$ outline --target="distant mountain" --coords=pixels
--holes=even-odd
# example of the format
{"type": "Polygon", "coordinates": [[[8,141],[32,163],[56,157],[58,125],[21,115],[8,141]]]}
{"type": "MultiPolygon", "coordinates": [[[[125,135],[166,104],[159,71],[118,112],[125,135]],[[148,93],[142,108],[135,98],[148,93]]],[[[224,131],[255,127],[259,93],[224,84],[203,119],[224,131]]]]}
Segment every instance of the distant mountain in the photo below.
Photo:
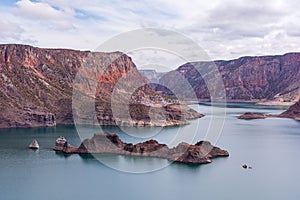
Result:
{"type": "Polygon", "coordinates": [[[0,46],[0,128],[19,127],[54,126],[57,124],[74,124],[73,115],[80,119],[82,123],[90,123],[99,122],[100,125],[107,125],[142,126],[146,125],[153,126],[167,126],[185,124],[189,123],[185,120],[191,118],[201,117],[202,115],[191,109],[186,106],[180,107],[180,103],[176,98],[172,98],[158,94],[147,84],[147,80],[141,76],[131,58],[126,55],[119,52],[111,53],[97,53],[86,51],[81,51],[62,49],[43,49],[25,45],[4,44],[0,46]],[[79,102],[83,102],[72,113],[72,97],[74,85],[77,85],[76,90],[85,95],[80,96],[79,102]],[[83,72],[83,75],[75,83],[75,77],[80,68],[84,65],[88,65],[88,70],[83,72]],[[91,99],[95,102],[95,106],[89,110],[82,106],[86,100],[91,99]],[[131,89],[137,83],[143,85],[131,93],[126,89],[131,89]],[[96,119],[89,116],[95,109],[96,113],[96,119]],[[121,88],[116,87],[121,80],[123,80],[121,88]],[[112,107],[113,102],[115,105],[114,110],[118,112],[116,116],[112,107]],[[96,90],[93,90],[93,84],[96,84],[96,90]],[[129,104],[125,103],[129,98],[129,104]],[[111,96],[115,93],[115,97],[111,96]]]}
{"type": "Polygon", "coordinates": [[[213,84],[216,79],[210,72],[210,70],[214,64],[221,74],[224,84],[226,92],[227,100],[234,101],[244,100],[286,102],[296,102],[300,96],[300,53],[289,53],[284,55],[268,56],[242,57],[238,59],[225,61],[221,60],[212,62],[194,62],[184,64],[174,71],[169,72],[160,79],[160,84],[167,87],[170,90],[180,90],[180,85],[174,80],[178,80],[178,73],[187,80],[193,89],[199,100],[200,99],[210,99],[210,94],[203,78],[207,77],[209,81],[213,84]],[[199,74],[200,70],[203,76],[203,77],[199,74]]]}
{"type": "Polygon", "coordinates": [[[164,72],[158,72],[155,70],[139,70],[140,74],[147,78],[151,83],[159,83],[160,78],[166,73],[164,72]]]}

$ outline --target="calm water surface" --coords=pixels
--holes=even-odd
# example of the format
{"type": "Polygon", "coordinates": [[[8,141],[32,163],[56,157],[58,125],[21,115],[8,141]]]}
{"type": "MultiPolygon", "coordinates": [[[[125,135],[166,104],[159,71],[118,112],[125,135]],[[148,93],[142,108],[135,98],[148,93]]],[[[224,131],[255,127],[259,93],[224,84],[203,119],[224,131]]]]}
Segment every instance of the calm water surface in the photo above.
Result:
{"type": "MultiPolygon", "coordinates": [[[[284,108],[276,107],[254,106],[250,104],[228,104],[225,124],[221,135],[216,145],[229,151],[231,157],[215,159],[212,164],[198,166],[173,163],[167,167],[154,172],[138,174],[125,173],[110,168],[91,157],[75,155],[67,156],[55,153],[52,149],[57,137],[61,135],[65,136],[71,144],[77,145],[81,142],[74,126],[60,126],[49,128],[15,129],[0,129],[0,199],[6,200],[13,199],[19,200],[46,199],[64,199],[81,200],[86,198],[93,199],[113,200],[126,199],[138,200],[168,199],[222,199],[265,200],[300,199],[299,183],[300,179],[299,167],[300,163],[300,122],[288,119],[271,119],[246,121],[237,119],[237,116],[247,111],[270,113],[276,114],[282,112],[284,108]],[[37,139],[41,147],[38,151],[28,150],[27,146],[33,139],[37,139]],[[240,166],[246,162],[254,168],[247,171],[240,166]]],[[[107,131],[118,133],[122,140],[134,143],[152,138],[167,143],[172,146],[172,139],[176,134],[193,132],[199,124],[195,141],[203,139],[211,118],[209,103],[192,106],[207,115],[204,118],[192,121],[191,125],[180,128],[176,127],[160,129],[154,128],[131,128],[127,130],[131,134],[127,134],[116,128],[106,128],[107,131]],[[143,138],[134,137],[134,134],[143,136],[143,138]]],[[[135,158],[120,156],[107,156],[103,157],[116,165],[128,167],[132,166],[145,168],[169,163],[165,160],[150,158],[135,158]]],[[[97,130],[91,127],[85,127],[81,136],[92,136],[97,130]]]]}

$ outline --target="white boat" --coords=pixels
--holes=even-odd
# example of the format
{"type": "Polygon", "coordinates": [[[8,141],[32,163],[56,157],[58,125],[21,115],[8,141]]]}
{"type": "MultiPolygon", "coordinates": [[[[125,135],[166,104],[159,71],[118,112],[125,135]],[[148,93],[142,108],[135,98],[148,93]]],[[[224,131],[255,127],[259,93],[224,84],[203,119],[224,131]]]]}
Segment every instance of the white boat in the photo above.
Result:
{"type": "Polygon", "coordinates": [[[39,145],[37,141],[38,140],[33,140],[33,141],[29,146],[30,149],[39,149],[39,145]]]}
{"type": "Polygon", "coordinates": [[[56,140],[56,144],[62,144],[62,145],[66,143],[64,142],[68,141],[62,136],[61,136],[56,140]]]}

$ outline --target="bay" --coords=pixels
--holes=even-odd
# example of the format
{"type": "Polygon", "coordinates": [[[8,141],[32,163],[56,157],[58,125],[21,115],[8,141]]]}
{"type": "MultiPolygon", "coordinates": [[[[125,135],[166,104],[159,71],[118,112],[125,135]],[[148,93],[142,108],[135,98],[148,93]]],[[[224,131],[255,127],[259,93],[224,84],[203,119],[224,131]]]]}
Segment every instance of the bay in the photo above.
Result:
{"type": "MultiPolygon", "coordinates": [[[[102,159],[108,163],[102,163],[90,156],[71,155],[67,156],[52,151],[56,138],[61,135],[65,136],[71,144],[80,145],[81,139],[90,137],[100,129],[93,127],[80,127],[77,131],[75,126],[61,126],[44,128],[12,129],[0,129],[0,199],[6,200],[13,199],[70,199],[74,200],[87,198],[92,199],[181,199],[252,199],[261,200],[270,199],[300,199],[299,183],[300,177],[298,170],[300,163],[300,122],[288,119],[240,120],[236,117],[245,112],[260,112],[274,114],[280,113],[286,108],[278,107],[256,106],[250,103],[228,103],[226,113],[224,126],[217,140],[216,145],[229,151],[230,157],[214,159],[213,163],[205,165],[191,165],[171,163],[165,160],[152,158],[139,158],[111,155],[102,155],[102,159]],[[26,148],[33,139],[37,139],[41,148],[35,151],[26,148]],[[128,173],[131,169],[137,169],[147,173],[128,173]],[[245,170],[240,166],[245,163],[254,168],[245,170]],[[109,165],[113,166],[124,171],[113,169],[109,165]]],[[[180,135],[179,139],[189,141],[190,137],[184,137],[192,133],[194,142],[204,139],[212,120],[215,116],[211,113],[212,104],[203,103],[192,107],[207,115],[203,118],[191,121],[191,125],[181,127],[157,128],[124,128],[106,127],[102,130],[117,133],[123,141],[134,143],[151,139],[155,139],[174,147],[179,141],[174,139],[176,135],[180,135]]],[[[214,105],[214,107],[220,107],[221,105],[214,105]]]]}

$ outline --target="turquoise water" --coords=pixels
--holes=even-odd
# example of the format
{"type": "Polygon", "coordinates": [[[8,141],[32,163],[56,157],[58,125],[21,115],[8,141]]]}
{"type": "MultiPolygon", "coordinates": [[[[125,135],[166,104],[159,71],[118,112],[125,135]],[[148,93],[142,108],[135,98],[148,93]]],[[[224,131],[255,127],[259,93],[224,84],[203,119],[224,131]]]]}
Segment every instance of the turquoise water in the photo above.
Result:
{"type": "MultiPolygon", "coordinates": [[[[276,114],[282,112],[283,108],[262,106],[256,107],[251,104],[229,104],[224,127],[216,145],[229,151],[231,157],[215,159],[212,164],[198,166],[172,163],[165,160],[150,158],[137,158],[107,155],[102,158],[122,168],[136,167],[151,170],[153,166],[170,165],[154,172],[135,174],[114,170],[90,156],[81,156],[77,155],[65,156],[52,151],[56,138],[61,135],[65,136],[71,144],[77,145],[81,142],[74,126],[60,126],[49,128],[15,129],[0,129],[0,199],[6,200],[13,199],[70,199],[74,200],[83,199],[139,199],[147,200],[158,199],[222,199],[265,200],[300,199],[299,181],[300,177],[299,169],[300,163],[300,122],[288,119],[272,119],[244,121],[235,118],[246,111],[270,113],[276,114]],[[28,150],[27,146],[33,139],[37,139],[41,147],[38,151],[28,150]],[[246,162],[254,168],[247,171],[240,166],[246,162]]],[[[105,130],[118,133],[124,141],[133,143],[151,138],[174,145],[171,141],[175,134],[189,133],[195,131],[195,127],[199,125],[194,141],[203,139],[211,118],[209,105],[205,104],[195,108],[207,115],[203,119],[192,120],[192,124],[181,128],[177,127],[160,129],[156,128],[132,128],[126,131],[131,134],[122,133],[120,129],[107,127],[105,130]]],[[[97,129],[90,127],[84,127],[81,137],[91,136],[97,129]]]]}

